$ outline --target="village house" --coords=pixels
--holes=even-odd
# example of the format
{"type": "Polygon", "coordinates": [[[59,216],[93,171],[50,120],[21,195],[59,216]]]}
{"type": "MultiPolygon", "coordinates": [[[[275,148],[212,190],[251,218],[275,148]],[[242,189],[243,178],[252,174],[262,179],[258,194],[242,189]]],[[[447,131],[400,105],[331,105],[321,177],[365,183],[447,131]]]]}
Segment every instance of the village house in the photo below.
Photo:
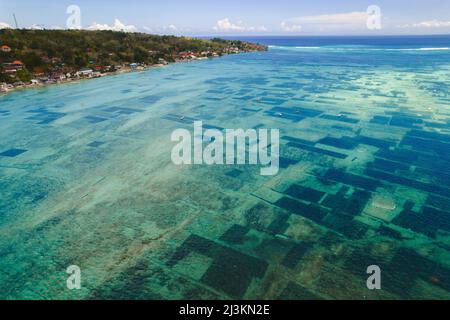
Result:
{"type": "Polygon", "coordinates": [[[80,76],[86,76],[91,77],[93,74],[93,70],[89,68],[84,68],[79,71],[76,73],[80,76]]]}
{"type": "Polygon", "coordinates": [[[44,69],[40,68],[34,68],[33,71],[33,76],[36,77],[41,77],[45,75],[44,69]]]}
{"type": "Polygon", "coordinates": [[[240,52],[239,49],[240,48],[234,47],[229,47],[228,49],[227,47],[227,52],[231,54],[238,54],[240,52]]]}
{"type": "Polygon", "coordinates": [[[5,73],[7,73],[11,74],[24,69],[24,66],[22,62],[18,60],[16,60],[11,63],[3,63],[3,69],[5,73]]]}
{"type": "Polygon", "coordinates": [[[158,59],[158,64],[167,65],[168,65],[168,63],[165,59],[161,58],[158,59]]]}
{"type": "Polygon", "coordinates": [[[10,47],[6,45],[2,45],[1,47],[1,51],[7,53],[11,52],[11,48],[10,47]]]}
{"type": "Polygon", "coordinates": [[[16,73],[17,71],[17,69],[10,63],[3,63],[2,65],[3,71],[4,73],[9,74],[16,73]]]}
{"type": "Polygon", "coordinates": [[[191,52],[181,52],[178,54],[178,58],[182,60],[187,60],[194,59],[197,57],[191,52]]]}
{"type": "Polygon", "coordinates": [[[52,80],[58,81],[62,81],[66,79],[66,75],[62,73],[58,72],[55,72],[51,73],[49,78],[52,80]]]}
{"type": "Polygon", "coordinates": [[[24,65],[20,60],[16,60],[12,62],[12,64],[18,71],[23,69],[24,67],[24,65]]]}
{"type": "Polygon", "coordinates": [[[5,83],[0,83],[0,92],[7,92],[8,90],[7,84],[5,83]]]}

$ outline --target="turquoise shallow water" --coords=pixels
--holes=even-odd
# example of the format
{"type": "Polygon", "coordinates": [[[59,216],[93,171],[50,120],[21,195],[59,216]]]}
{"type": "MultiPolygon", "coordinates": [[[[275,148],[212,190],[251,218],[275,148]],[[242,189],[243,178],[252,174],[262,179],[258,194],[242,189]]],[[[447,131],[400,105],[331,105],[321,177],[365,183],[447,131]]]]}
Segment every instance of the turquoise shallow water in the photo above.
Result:
{"type": "Polygon", "coordinates": [[[258,39],[272,46],[268,52],[244,54],[165,67],[141,72],[13,93],[0,98],[0,297],[10,299],[234,299],[450,299],[450,99],[448,88],[450,80],[449,37],[435,39],[395,40],[371,45],[370,40],[284,39],[258,39]],[[281,169],[277,176],[263,177],[256,166],[174,166],[171,161],[171,132],[178,128],[192,128],[191,119],[201,119],[206,125],[222,128],[273,128],[281,130],[281,169]],[[366,267],[376,264],[382,269],[382,291],[368,291],[366,267]],[[81,290],[66,289],[67,266],[78,265],[82,273],[81,290]]]}

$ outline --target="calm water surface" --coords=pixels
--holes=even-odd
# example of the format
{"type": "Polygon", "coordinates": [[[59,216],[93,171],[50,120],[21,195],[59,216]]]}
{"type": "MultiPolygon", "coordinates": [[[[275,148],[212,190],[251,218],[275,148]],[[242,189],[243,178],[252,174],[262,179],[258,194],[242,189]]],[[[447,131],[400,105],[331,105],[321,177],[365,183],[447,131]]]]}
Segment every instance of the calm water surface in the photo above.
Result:
{"type": "Polygon", "coordinates": [[[379,299],[450,299],[450,36],[436,37],[342,38],[266,38],[250,39],[270,45],[268,52],[229,56],[213,60],[171,65],[165,68],[13,93],[0,98],[0,297],[11,299],[230,299],[379,299]],[[275,177],[262,177],[256,166],[174,166],[171,161],[171,132],[178,128],[191,128],[193,118],[218,128],[276,128],[281,130],[281,170],[275,177]],[[368,291],[366,268],[374,264],[382,269],[382,291],[368,291]],[[78,265],[82,272],[82,289],[73,291],[66,289],[67,266],[78,265]]]}

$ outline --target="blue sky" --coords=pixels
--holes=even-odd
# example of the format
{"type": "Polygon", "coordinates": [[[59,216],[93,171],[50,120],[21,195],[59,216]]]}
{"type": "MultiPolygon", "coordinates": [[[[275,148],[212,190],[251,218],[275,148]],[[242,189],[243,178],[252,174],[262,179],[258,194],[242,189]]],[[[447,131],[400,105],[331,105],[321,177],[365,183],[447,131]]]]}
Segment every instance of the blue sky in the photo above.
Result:
{"type": "Polygon", "coordinates": [[[165,34],[190,35],[346,35],[371,34],[375,35],[388,34],[450,34],[450,0],[270,0],[155,0],[151,1],[127,0],[70,0],[0,0],[0,27],[15,26],[12,13],[15,13],[20,27],[66,28],[66,22],[69,16],[66,12],[68,5],[78,5],[81,11],[81,27],[88,29],[110,29],[165,34]],[[371,5],[377,5],[381,11],[380,29],[367,27],[367,8],[371,5]]]}

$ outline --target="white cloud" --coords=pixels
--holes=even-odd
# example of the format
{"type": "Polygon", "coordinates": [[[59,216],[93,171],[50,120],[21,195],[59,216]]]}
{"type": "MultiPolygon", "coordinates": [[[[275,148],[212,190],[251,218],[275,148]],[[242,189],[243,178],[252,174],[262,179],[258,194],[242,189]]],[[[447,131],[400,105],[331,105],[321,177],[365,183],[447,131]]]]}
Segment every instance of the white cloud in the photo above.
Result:
{"type": "Polygon", "coordinates": [[[4,22],[0,22],[0,29],[10,29],[12,28],[9,24],[4,22]]]}
{"type": "Polygon", "coordinates": [[[231,22],[228,18],[223,18],[225,19],[219,20],[217,21],[215,26],[212,28],[216,31],[228,31],[241,32],[245,31],[256,32],[264,32],[269,30],[264,26],[245,26],[242,21],[235,22],[231,22]]]}
{"type": "Polygon", "coordinates": [[[171,32],[177,32],[178,30],[178,29],[175,25],[171,24],[172,25],[166,26],[162,29],[170,31],[171,32]]]}
{"type": "Polygon", "coordinates": [[[269,30],[264,26],[258,26],[256,27],[249,27],[248,26],[247,31],[253,31],[264,32],[269,30]]]}
{"type": "Polygon", "coordinates": [[[402,28],[437,28],[450,27],[450,21],[443,21],[433,20],[429,20],[427,21],[423,21],[418,23],[402,25],[398,27],[402,28]]]}
{"type": "Polygon", "coordinates": [[[173,24],[171,24],[167,26],[163,26],[162,28],[158,28],[156,29],[156,33],[173,35],[177,35],[182,33],[183,31],[184,33],[184,29],[179,28],[173,24]]]}
{"type": "Polygon", "coordinates": [[[283,21],[281,24],[281,28],[283,31],[290,32],[299,32],[302,30],[302,26],[298,24],[293,23],[289,21],[283,21]]]}
{"type": "Polygon", "coordinates": [[[233,23],[227,18],[226,18],[222,20],[218,20],[216,24],[213,28],[214,30],[219,31],[227,31],[231,30],[238,31],[242,31],[246,29],[238,22],[239,23],[233,23]]]}
{"type": "Polygon", "coordinates": [[[365,12],[351,12],[349,13],[344,13],[321,15],[314,16],[310,16],[298,17],[291,20],[301,23],[313,24],[326,25],[341,25],[364,24],[365,27],[369,15],[365,12]]]}
{"type": "Polygon", "coordinates": [[[296,17],[282,21],[280,25],[282,30],[286,32],[298,32],[303,30],[314,31],[340,31],[352,29],[363,29],[367,28],[367,23],[369,16],[366,12],[349,12],[347,13],[342,13],[308,16],[302,16],[296,17]]]}
{"type": "Polygon", "coordinates": [[[43,25],[34,24],[30,26],[29,29],[34,30],[43,30],[45,29],[43,25]]]}
{"type": "Polygon", "coordinates": [[[119,20],[120,19],[115,19],[114,25],[111,26],[107,24],[99,24],[94,22],[92,25],[87,28],[87,30],[109,30],[114,31],[133,32],[137,32],[137,28],[133,25],[126,25],[119,20]]]}

